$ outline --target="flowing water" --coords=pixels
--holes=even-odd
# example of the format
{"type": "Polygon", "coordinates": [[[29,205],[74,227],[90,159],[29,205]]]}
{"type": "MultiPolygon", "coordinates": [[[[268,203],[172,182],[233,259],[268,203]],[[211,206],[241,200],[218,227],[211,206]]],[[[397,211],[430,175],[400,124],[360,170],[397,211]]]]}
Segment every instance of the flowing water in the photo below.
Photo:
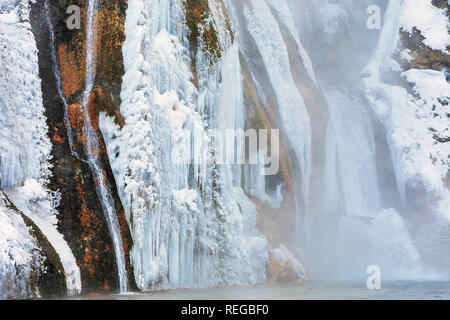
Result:
{"type": "Polygon", "coordinates": [[[84,129],[87,138],[86,149],[86,154],[87,160],[96,181],[97,190],[113,241],[116,261],[118,270],[119,286],[120,292],[123,293],[127,291],[127,273],[122,239],[120,231],[120,226],[115,209],[114,200],[110,192],[110,188],[104,174],[100,160],[98,136],[93,127],[90,119],[88,107],[90,96],[93,89],[96,71],[96,62],[95,58],[96,44],[96,28],[97,10],[98,4],[96,0],[90,0],[88,7],[88,17],[86,33],[86,81],[85,90],[83,96],[83,110],[85,118],[84,129]]]}
{"type": "Polygon", "coordinates": [[[57,90],[64,106],[64,119],[67,129],[67,134],[72,155],[81,161],[86,162],[89,166],[96,182],[97,190],[113,241],[116,261],[118,270],[119,284],[119,289],[121,293],[127,292],[127,276],[122,238],[120,231],[120,227],[115,210],[114,200],[110,192],[108,183],[105,178],[99,157],[99,143],[97,134],[92,125],[88,109],[89,100],[92,89],[93,91],[96,72],[96,66],[95,53],[97,8],[98,4],[96,0],[91,0],[88,5],[86,35],[87,42],[86,49],[86,83],[82,103],[85,120],[83,129],[86,137],[86,159],[83,159],[78,153],[74,151],[73,142],[73,133],[69,118],[67,101],[62,90],[62,82],[55,46],[55,35],[53,25],[50,16],[50,8],[47,0],[46,3],[46,18],[49,29],[50,41],[50,50],[53,61],[53,69],[57,83],[57,90]]]}
{"type": "Polygon", "coordinates": [[[56,51],[55,34],[53,24],[50,17],[50,9],[49,4],[47,0],[45,2],[46,11],[45,11],[47,23],[48,24],[50,41],[50,51],[53,63],[53,71],[55,76],[58,94],[64,106],[64,122],[66,126],[67,130],[67,135],[71,152],[72,155],[78,158],[78,156],[73,147],[73,138],[72,127],[70,123],[68,112],[68,107],[67,100],[62,90],[62,85],[61,72],[59,68],[58,58],[56,51]]]}

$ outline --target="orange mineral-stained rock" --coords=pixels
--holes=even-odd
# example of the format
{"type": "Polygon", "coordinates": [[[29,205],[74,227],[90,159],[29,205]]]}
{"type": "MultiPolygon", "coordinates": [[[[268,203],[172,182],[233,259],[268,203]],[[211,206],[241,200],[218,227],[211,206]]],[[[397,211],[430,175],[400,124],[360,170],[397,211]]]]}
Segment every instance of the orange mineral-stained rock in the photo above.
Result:
{"type": "Polygon", "coordinates": [[[56,143],[61,144],[63,143],[63,139],[57,134],[56,133],[53,137],[53,139],[56,143]]]}
{"type": "Polygon", "coordinates": [[[69,97],[77,92],[83,88],[85,78],[83,74],[80,69],[79,63],[75,55],[72,51],[67,50],[67,46],[64,44],[60,44],[58,48],[58,55],[60,64],[60,68],[61,76],[63,80],[63,91],[66,97],[69,97]]]}
{"type": "Polygon", "coordinates": [[[50,130],[49,135],[53,144],[52,153],[52,174],[50,179],[49,188],[60,192],[61,196],[58,219],[58,227],[72,250],[80,268],[83,293],[118,291],[118,277],[113,242],[97,190],[97,183],[106,183],[110,188],[121,230],[130,290],[134,287],[133,272],[128,251],[132,248],[132,240],[125,214],[116,187],[103,137],[99,129],[99,112],[105,112],[122,127],[125,121],[120,113],[120,94],[124,72],[122,53],[122,45],[125,39],[124,28],[127,5],[126,0],[99,0],[96,31],[97,41],[94,54],[96,66],[94,86],[89,95],[86,114],[83,104],[83,98],[86,82],[86,50],[87,0],[50,0],[48,9],[43,1],[33,1],[30,20],[39,52],[40,77],[45,85],[42,92],[50,130]],[[76,5],[81,8],[82,28],[77,30],[68,30],[66,23],[68,5],[76,5]],[[54,48],[57,54],[56,65],[59,66],[60,79],[56,79],[53,65],[48,61],[53,61],[49,29],[46,23],[46,14],[49,7],[51,11],[50,19],[54,32],[54,48]],[[85,160],[88,152],[97,157],[103,172],[100,182],[85,160]],[[88,143],[87,121],[88,115],[96,136],[90,137],[98,143],[88,144],[91,148],[87,151],[88,143]],[[67,110],[69,129],[64,117],[67,110]],[[64,99],[60,99],[58,89],[62,91],[64,99]],[[72,151],[67,145],[72,140],[72,151]],[[60,82],[62,88],[56,88],[60,82]],[[67,138],[70,133],[72,139],[67,138]]]}
{"type": "Polygon", "coordinates": [[[90,92],[89,99],[87,107],[89,114],[91,124],[94,130],[99,134],[99,113],[103,108],[103,93],[102,89],[97,87],[98,88],[95,88],[90,92]]]}
{"type": "Polygon", "coordinates": [[[82,106],[80,104],[76,103],[77,104],[72,104],[68,106],[68,112],[69,120],[70,124],[73,129],[77,129],[82,127],[84,123],[85,119],[85,117],[82,110],[82,106]]]}
{"type": "Polygon", "coordinates": [[[294,256],[285,245],[281,245],[276,249],[271,250],[270,255],[269,262],[267,266],[267,277],[270,284],[282,283],[289,284],[302,284],[306,278],[304,269],[302,265],[294,256]]]}

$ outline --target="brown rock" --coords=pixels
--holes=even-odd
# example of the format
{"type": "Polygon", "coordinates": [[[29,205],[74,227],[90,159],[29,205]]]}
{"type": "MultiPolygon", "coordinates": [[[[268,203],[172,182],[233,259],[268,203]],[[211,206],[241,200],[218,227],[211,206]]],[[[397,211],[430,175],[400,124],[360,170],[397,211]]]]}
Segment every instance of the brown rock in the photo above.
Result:
{"type": "Polygon", "coordinates": [[[290,284],[302,284],[306,278],[304,270],[302,265],[296,260],[292,254],[284,245],[280,245],[280,247],[271,251],[267,268],[267,273],[268,283],[273,284],[279,283],[290,284]]]}
{"type": "MultiPolygon", "coordinates": [[[[86,70],[85,64],[86,52],[85,30],[68,30],[65,21],[67,17],[66,10],[69,5],[78,5],[82,10],[82,26],[86,26],[86,0],[49,0],[49,7],[51,20],[55,32],[55,46],[59,61],[53,61],[50,50],[50,39],[45,15],[44,0],[31,4],[31,23],[39,51],[39,71],[42,82],[42,90],[50,136],[53,137],[51,189],[61,193],[61,201],[58,210],[58,227],[74,254],[81,271],[83,293],[116,291],[118,287],[117,267],[113,245],[107,222],[96,189],[97,182],[86,161],[86,125],[87,116],[83,111],[82,102],[86,70]],[[58,93],[57,84],[53,67],[55,63],[59,66],[62,83],[62,88],[68,107],[68,115],[73,142],[72,151],[77,151],[76,158],[72,154],[69,144],[68,129],[64,119],[65,115],[64,104],[58,93]]],[[[120,92],[123,73],[123,64],[121,48],[124,38],[124,28],[126,1],[112,0],[101,0],[98,14],[97,71],[94,87],[89,97],[88,110],[92,125],[97,135],[100,150],[88,150],[99,156],[103,171],[103,177],[111,189],[121,229],[126,259],[130,288],[134,287],[133,273],[129,257],[132,240],[110,166],[103,138],[99,129],[99,112],[104,111],[117,118],[118,123],[123,124],[123,118],[120,114],[120,92]]]]}

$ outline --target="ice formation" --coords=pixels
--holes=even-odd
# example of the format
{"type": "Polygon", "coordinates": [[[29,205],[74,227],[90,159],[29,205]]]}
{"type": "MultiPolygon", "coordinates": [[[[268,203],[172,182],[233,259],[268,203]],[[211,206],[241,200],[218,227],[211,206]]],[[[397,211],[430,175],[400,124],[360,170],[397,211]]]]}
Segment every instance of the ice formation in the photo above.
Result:
{"type": "MultiPolygon", "coordinates": [[[[310,173],[311,165],[311,136],[310,119],[305,106],[304,100],[294,82],[286,46],[277,21],[271,11],[271,7],[264,1],[256,1],[251,1],[251,8],[244,5],[244,15],[248,20],[248,24],[247,28],[254,39],[263,58],[265,67],[267,68],[269,77],[276,94],[278,100],[282,125],[282,128],[288,137],[289,143],[295,151],[298,162],[299,160],[303,181],[302,186],[304,199],[308,199],[310,173]]],[[[290,14],[286,9],[282,11],[284,19],[289,19],[289,26],[293,28],[290,14]]],[[[275,3],[273,7],[281,8],[275,3]]],[[[309,75],[314,78],[311,70],[309,75]]],[[[278,1],[282,3],[285,1],[278,1]]]]}
{"type": "Polygon", "coordinates": [[[42,103],[41,82],[38,76],[38,60],[36,46],[28,19],[28,2],[23,0],[16,3],[18,1],[2,1],[0,11],[0,42],[1,46],[0,55],[0,105],[1,109],[0,116],[0,189],[23,185],[26,178],[40,179],[46,175],[48,170],[47,159],[49,155],[51,146],[46,135],[47,131],[42,103]]]}
{"type": "MultiPolygon", "coordinates": [[[[49,173],[50,143],[47,136],[47,128],[42,101],[41,82],[38,76],[39,69],[36,45],[29,22],[29,8],[28,1],[0,1],[0,16],[0,168],[0,190],[4,190],[20,210],[37,225],[55,248],[65,269],[68,294],[76,294],[81,292],[81,282],[79,270],[74,257],[63,236],[57,229],[56,209],[58,195],[45,189],[49,173]]],[[[2,240],[0,250],[3,254],[0,259],[1,279],[11,282],[5,287],[0,288],[0,297],[16,297],[25,298],[39,295],[38,288],[30,288],[32,281],[31,277],[38,275],[41,259],[34,239],[18,213],[3,207],[0,212],[2,240]],[[14,263],[16,263],[17,272],[14,276],[14,263]],[[8,251],[13,258],[8,258],[8,251]]]]}
{"type": "MultiPolygon", "coordinates": [[[[331,15],[326,19],[334,19],[334,38],[344,42],[348,51],[344,54],[361,58],[348,62],[337,52],[333,61],[349,70],[361,70],[361,75],[350,78],[341,77],[338,83],[326,80],[323,87],[330,113],[329,134],[327,140],[326,196],[327,206],[323,217],[313,218],[315,226],[311,234],[322,234],[322,230],[328,230],[331,241],[316,238],[312,251],[316,251],[317,265],[316,271],[328,277],[364,277],[364,265],[377,262],[384,271],[384,277],[391,279],[448,279],[448,260],[443,256],[430,258],[428,251],[446,250],[448,243],[449,190],[443,185],[449,169],[448,157],[450,149],[444,138],[448,135],[449,120],[444,111],[450,88],[444,71],[410,69],[402,72],[398,61],[393,58],[397,54],[403,59],[411,59],[407,51],[400,52],[400,30],[412,31],[413,26],[420,30],[425,38],[424,43],[433,49],[444,51],[448,44],[448,25],[444,10],[439,10],[428,1],[378,1],[378,5],[384,9],[383,26],[375,46],[363,46],[363,39],[371,37],[370,31],[364,27],[365,21],[355,18],[359,6],[348,1],[341,1],[331,6],[339,6],[339,14],[331,15]],[[325,261],[320,258],[320,251],[325,251],[328,261],[336,261],[335,270],[325,267],[325,261]],[[420,204],[416,207],[412,192],[425,192],[420,204]],[[349,29],[353,35],[352,40],[341,38],[349,29]],[[434,237],[425,234],[434,228],[438,234],[434,237]],[[351,42],[362,41],[356,46],[351,42]],[[389,193],[399,194],[393,197],[389,193]]],[[[329,45],[339,42],[325,38],[329,45]]],[[[324,27],[318,29],[326,33],[331,32],[324,27]]]]}
{"type": "Polygon", "coordinates": [[[192,64],[187,37],[189,30],[185,24],[185,9],[181,0],[161,1],[131,0],[127,5],[126,39],[123,49],[126,74],[123,81],[121,111],[127,125],[121,130],[114,126],[113,120],[101,116],[101,126],[107,145],[111,160],[119,191],[132,231],[134,243],[132,258],[137,286],[145,291],[154,288],[197,287],[259,283],[265,281],[264,264],[268,257],[267,243],[255,229],[254,217],[256,211],[244,194],[239,183],[240,170],[215,164],[215,142],[207,129],[228,128],[243,128],[244,114],[241,78],[237,44],[233,42],[223,14],[222,2],[209,1],[211,24],[217,31],[222,58],[215,57],[201,40],[194,60],[199,90],[193,82],[192,64]],[[207,153],[187,148],[183,134],[190,132],[190,146],[197,140],[207,143],[207,153]],[[174,149],[192,158],[191,165],[179,165],[171,158],[174,149]]]}
{"type": "Polygon", "coordinates": [[[29,228],[25,224],[22,217],[16,212],[7,208],[4,195],[0,192],[0,269],[0,299],[10,299],[14,298],[21,299],[25,299],[39,296],[36,284],[36,279],[39,275],[41,256],[36,243],[36,239],[31,236],[29,228]]]}
{"type": "Polygon", "coordinates": [[[66,278],[66,284],[69,295],[79,294],[81,290],[81,282],[80,271],[78,267],[74,256],[63,236],[57,229],[56,209],[58,200],[57,195],[48,193],[36,180],[28,179],[23,187],[6,190],[8,197],[20,211],[34,222],[56,251],[60,259],[63,266],[66,278]]]}
{"type": "MultiPolygon", "coordinates": [[[[122,129],[104,113],[100,113],[100,125],[120,197],[132,235],[131,261],[137,286],[142,290],[253,284],[266,282],[266,267],[271,253],[278,262],[291,262],[300,279],[306,277],[305,269],[287,245],[277,243],[273,248],[257,228],[258,201],[275,211],[284,208],[285,183],[271,183],[262,173],[264,166],[223,165],[220,137],[213,133],[245,128],[247,119],[245,100],[244,76],[251,77],[262,105],[274,110],[263,110],[279,117],[278,129],[299,170],[298,190],[294,190],[297,241],[295,246],[308,263],[306,270],[324,278],[364,278],[367,265],[378,264],[387,279],[448,279],[450,219],[449,160],[450,151],[448,106],[450,88],[447,71],[403,67],[414,61],[412,51],[401,47],[401,32],[421,32],[424,47],[446,55],[450,44],[448,13],[432,5],[431,0],[322,1],[302,0],[206,0],[207,12],[201,17],[203,25],[197,25],[199,38],[191,39],[193,28],[187,22],[187,6],[184,0],[128,0],[123,51],[125,73],[122,84],[120,112],[125,120],[122,129]],[[325,117],[323,167],[315,168],[314,129],[318,107],[310,104],[312,94],[323,98],[325,117]],[[377,4],[383,13],[381,30],[370,30],[366,25],[367,6],[377,4]],[[301,65],[302,75],[294,74],[294,64],[301,65]],[[312,207],[315,197],[320,197],[321,206],[312,207]],[[248,63],[249,75],[244,72],[243,60],[248,63]],[[314,181],[321,187],[319,192],[311,187],[314,181]],[[212,32],[217,43],[207,40],[212,32]],[[309,80],[299,86],[299,78],[309,80]]],[[[80,273],[73,254],[56,227],[58,194],[46,190],[50,150],[43,108],[36,46],[28,19],[28,2],[24,0],[0,0],[0,191],[0,298],[38,296],[32,284],[41,260],[36,244],[21,216],[6,206],[2,195],[7,195],[19,210],[39,227],[57,252],[64,267],[69,293],[75,294],[81,291],[80,273]]],[[[98,158],[98,139],[89,120],[88,98],[93,88],[96,70],[96,1],[90,0],[88,9],[86,33],[86,85],[83,96],[87,153],[85,158],[98,182],[98,191],[113,239],[121,291],[126,291],[127,282],[121,236],[112,198],[98,158]]],[[[52,58],[56,61],[54,29],[49,25],[52,58]]],[[[56,64],[54,70],[62,97],[59,69],[56,64]]]]}
{"type": "MultiPolygon", "coordinates": [[[[398,185],[404,200],[407,184],[416,181],[424,185],[428,192],[438,194],[435,214],[444,216],[448,219],[450,215],[449,199],[450,191],[444,187],[443,183],[449,168],[448,156],[450,152],[448,143],[439,143],[433,139],[433,132],[438,132],[443,136],[448,135],[448,118],[443,114],[439,116],[449,99],[448,94],[450,86],[445,77],[445,71],[410,69],[401,74],[402,78],[413,87],[411,93],[403,87],[390,84],[383,81],[383,74],[399,70],[398,64],[390,58],[398,45],[399,37],[395,31],[402,27],[408,28],[412,23],[410,13],[411,5],[408,1],[402,5],[398,2],[391,1],[387,10],[385,26],[381,33],[377,48],[365,71],[364,86],[369,100],[376,113],[387,128],[391,151],[393,158],[398,185]]],[[[441,23],[430,25],[420,25],[428,30],[432,30],[434,34],[440,34],[441,23]]],[[[424,7],[424,15],[440,12],[430,4],[424,7]]],[[[450,39],[443,40],[446,47],[450,44],[450,39]]],[[[436,16],[437,21],[441,21],[441,17],[436,16]]],[[[445,15],[441,10],[440,15],[445,15]]]]}

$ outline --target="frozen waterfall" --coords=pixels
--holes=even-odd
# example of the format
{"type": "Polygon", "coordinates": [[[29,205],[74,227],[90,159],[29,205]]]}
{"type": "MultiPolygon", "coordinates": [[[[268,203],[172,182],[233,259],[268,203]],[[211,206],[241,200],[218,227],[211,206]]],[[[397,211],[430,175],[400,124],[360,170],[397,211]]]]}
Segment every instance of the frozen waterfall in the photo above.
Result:
{"type": "Polygon", "coordinates": [[[216,142],[208,129],[225,129],[243,128],[244,114],[242,84],[237,44],[232,41],[226,22],[224,3],[209,1],[212,25],[218,30],[219,50],[223,51],[222,59],[216,59],[200,40],[196,57],[190,56],[184,4],[182,0],[156,1],[130,0],[128,4],[126,26],[126,39],[123,49],[126,74],[123,79],[121,112],[127,124],[120,131],[109,118],[102,116],[100,125],[110,154],[113,171],[133,236],[132,262],[138,287],[144,290],[159,288],[198,287],[260,283],[265,281],[264,267],[269,254],[267,243],[255,227],[256,210],[241,189],[239,168],[218,165],[214,158],[217,153],[216,142]],[[190,161],[187,165],[179,164],[171,157],[175,154],[181,154],[190,161]],[[196,70],[198,89],[194,82],[192,68],[196,70]],[[193,150],[194,145],[204,146],[203,150],[193,150]]]}

